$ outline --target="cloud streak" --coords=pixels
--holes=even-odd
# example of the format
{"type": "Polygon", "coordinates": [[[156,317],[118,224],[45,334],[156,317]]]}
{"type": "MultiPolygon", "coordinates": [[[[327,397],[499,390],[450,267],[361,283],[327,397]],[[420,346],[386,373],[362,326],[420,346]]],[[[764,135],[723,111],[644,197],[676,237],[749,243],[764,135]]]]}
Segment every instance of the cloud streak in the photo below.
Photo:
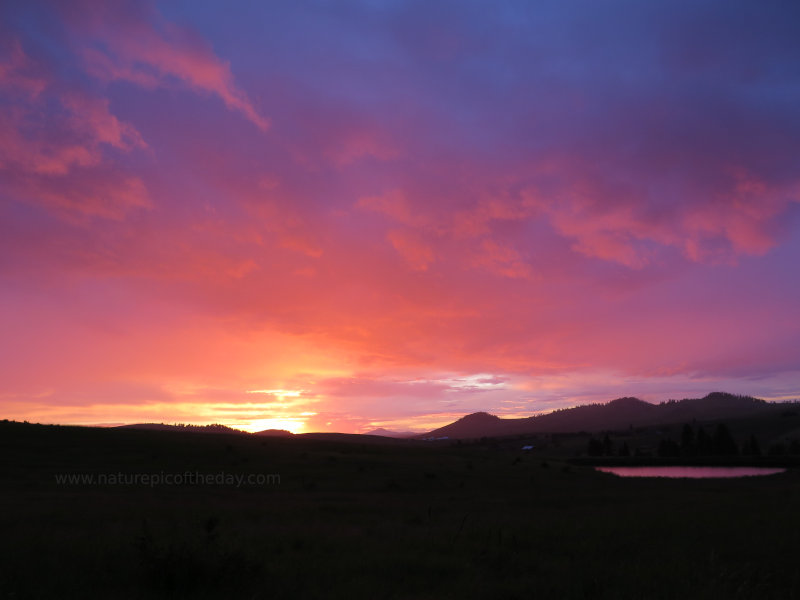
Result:
{"type": "Polygon", "coordinates": [[[246,94],[236,85],[229,63],[217,57],[206,40],[188,28],[179,26],[164,19],[153,6],[136,2],[113,4],[87,2],[77,10],[73,8],[69,15],[70,24],[76,34],[79,51],[91,75],[104,81],[125,81],[147,88],[155,88],[176,81],[194,90],[215,95],[230,109],[239,112],[262,131],[269,130],[270,122],[258,112],[246,94]]]}

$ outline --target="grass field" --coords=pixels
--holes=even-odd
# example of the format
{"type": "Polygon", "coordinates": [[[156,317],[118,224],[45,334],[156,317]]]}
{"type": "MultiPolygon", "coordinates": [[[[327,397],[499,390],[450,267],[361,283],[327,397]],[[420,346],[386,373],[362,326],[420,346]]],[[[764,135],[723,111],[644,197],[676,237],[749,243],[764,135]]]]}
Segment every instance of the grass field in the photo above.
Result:
{"type": "Polygon", "coordinates": [[[777,476],[736,480],[671,480],[621,479],[549,456],[483,445],[442,445],[262,438],[247,436],[39,426],[0,423],[0,599],[15,598],[539,598],[800,598],[797,560],[800,555],[800,476],[795,469],[777,476]],[[181,474],[188,472],[235,475],[267,474],[281,477],[263,485],[100,485],[56,483],[56,474],[181,474]]]}

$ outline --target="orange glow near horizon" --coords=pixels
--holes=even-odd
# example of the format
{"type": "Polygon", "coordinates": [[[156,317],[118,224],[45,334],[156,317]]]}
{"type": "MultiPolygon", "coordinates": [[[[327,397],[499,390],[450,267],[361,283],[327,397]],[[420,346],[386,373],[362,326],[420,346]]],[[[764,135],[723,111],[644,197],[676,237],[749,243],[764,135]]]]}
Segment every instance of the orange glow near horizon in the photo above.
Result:
{"type": "Polygon", "coordinates": [[[301,417],[284,417],[286,418],[264,419],[253,420],[246,425],[238,427],[241,429],[253,433],[266,430],[285,430],[295,434],[305,432],[305,420],[301,417]]]}

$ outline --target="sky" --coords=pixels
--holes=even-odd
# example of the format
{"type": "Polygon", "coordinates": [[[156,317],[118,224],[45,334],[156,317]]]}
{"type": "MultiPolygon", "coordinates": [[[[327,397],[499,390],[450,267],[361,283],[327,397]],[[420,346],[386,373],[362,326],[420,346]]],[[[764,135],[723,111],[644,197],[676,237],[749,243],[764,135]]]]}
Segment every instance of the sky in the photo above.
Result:
{"type": "Polygon", "coordinates": [[[477,410],[512,418],[629,395],[653,402],[704,395],[717,389],[776,401],[800,397],[800,40],[800,5],[790,1],[382,1],[164,2],[7,0],[0,5],[0,417],[46,423],[111,424],[142,422],[220,423],[247,430],[366,432],[374,428],[425,431],[477,410]]]}

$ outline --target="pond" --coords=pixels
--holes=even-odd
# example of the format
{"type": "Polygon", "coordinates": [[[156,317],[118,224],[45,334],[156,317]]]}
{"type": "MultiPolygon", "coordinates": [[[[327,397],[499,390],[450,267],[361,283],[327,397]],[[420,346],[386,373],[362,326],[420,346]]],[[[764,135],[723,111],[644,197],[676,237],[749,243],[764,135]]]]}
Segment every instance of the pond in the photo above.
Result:
{"type": "Polygon", "coordinates": [[[595,467],[596,470],[613,474],[622,477],[651,477],[674,478],[731,478],[770,475],[785,472],[786,468],[750,467],[688,466],[634,466],[632,467],[595,467]]]}

